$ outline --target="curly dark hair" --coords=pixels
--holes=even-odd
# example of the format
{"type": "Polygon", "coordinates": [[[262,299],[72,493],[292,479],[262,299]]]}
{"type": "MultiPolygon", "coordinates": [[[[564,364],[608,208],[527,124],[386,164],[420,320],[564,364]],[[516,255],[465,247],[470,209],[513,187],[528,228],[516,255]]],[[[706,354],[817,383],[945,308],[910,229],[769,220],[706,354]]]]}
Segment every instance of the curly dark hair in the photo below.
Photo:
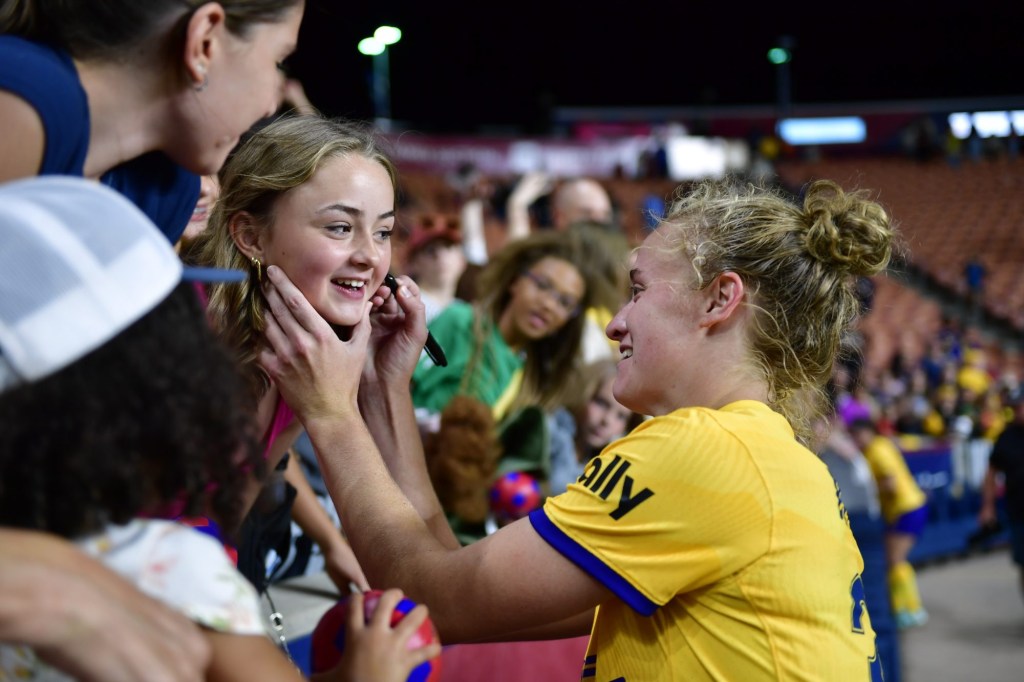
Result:
{"type": "Polygon", "coordinates": [[[242,491],[250,469],[262,476],[264,467],[256,449],[251,409],[236,364],[210,332],[194,289],[180,284],[162,303],[110,341],[61,371],[34,383],[24,384],[0,396],[0,524],[42,530],[71,538],[99,530],[107,523],[121,524],[174,505],[186,515],[208,514],[230,530],[240,523],[242,491]]]}

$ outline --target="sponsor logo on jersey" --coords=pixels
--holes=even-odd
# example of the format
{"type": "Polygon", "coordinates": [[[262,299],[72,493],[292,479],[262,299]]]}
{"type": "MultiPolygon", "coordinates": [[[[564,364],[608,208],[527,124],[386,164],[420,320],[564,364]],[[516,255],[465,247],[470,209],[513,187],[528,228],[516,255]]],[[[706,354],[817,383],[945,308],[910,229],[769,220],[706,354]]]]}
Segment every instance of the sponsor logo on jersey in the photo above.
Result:
{"type": "Polygon", "coordinates": [[[593,458],[588,464],[586,469],[577,481],[599,496],[603,500],[608,500],[611,495],[617,491],[616,508],[608,514],[614,520],[619,520],[642,503],[654,495],[653,491],[646,487],[635,492],[636,482],[627,472],[632,464],[617,454],[613,454],[612,460],[606,462],[600,457],[593,458]]]}
{"type": "Polygon", "coordinates": [[[834,482],[837,500],[838,511],[840,519],[843,520],[848,528],[850,525],[849,517],[841,496],[841,491],[837,482],[833,481],[834,482]]]}

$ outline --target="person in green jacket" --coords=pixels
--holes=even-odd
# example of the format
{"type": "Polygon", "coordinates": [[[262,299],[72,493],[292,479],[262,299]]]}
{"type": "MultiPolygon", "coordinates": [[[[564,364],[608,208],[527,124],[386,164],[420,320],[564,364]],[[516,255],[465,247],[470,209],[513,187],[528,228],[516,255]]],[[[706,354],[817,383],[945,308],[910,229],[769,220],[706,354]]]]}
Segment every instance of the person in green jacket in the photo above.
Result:
{"type": "Polygon", "coordinates": [[[591,303],[598,276],[591,273],[581,240],[573,233],[545,232],[508,244],[479,275],[475,304],[455,301],[428,325],[448,357],[447,367],[436,366],[428,357],[422,357],[412,379],[412,397],[424,436],[433,486],[447,502],[444,507],[453,530],[465,545],[486,535],[489,490],[495,475],[511,471],[528,471],[544,483],[550,471],[549,436],[545,414],[559,407],[578,365],[585,321],[584,311],[591,303]],[[497,442],[497,448],[479,448],[482,442],[497,442]],[[467,412],[478,416],[467,420],[467,412]]]}
{"type": "Polygon", "coordinates": [[[447,354],[448,365],[442,368],[423,356],[412,378],[413,404],[422,411],[439,414],[455,395],[468,395],[487,404],[498,422],[518,408],[535,405],[546,409],[556,405],[569,378],[576,369],[584,322],[581,312],[590,305],[597,278],[587,270],[580,239],[571,233],[540,233],[506,246],[478,276],[476,303],[454,302],[431,323],[429,328],[447,354]]]}

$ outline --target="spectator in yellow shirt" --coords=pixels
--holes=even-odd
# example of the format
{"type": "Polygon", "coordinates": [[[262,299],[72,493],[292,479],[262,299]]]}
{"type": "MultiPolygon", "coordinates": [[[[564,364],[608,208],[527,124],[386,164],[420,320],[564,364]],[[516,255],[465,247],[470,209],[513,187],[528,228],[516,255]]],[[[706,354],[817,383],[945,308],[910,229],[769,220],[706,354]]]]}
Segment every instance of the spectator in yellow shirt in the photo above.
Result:
{"type": "Polygon", "coordinates": [[[910,551],[920,536],[927,520],[926,495],[917,484],[907,465],[904,457],[893,441],[879,433],[875,424],[869,420],[856,420],[849,428],[851,436],[863,452],[875,479],[879,493],[881,510],[887,526],[885,540],[887,561],[889,568],[888,578],[893,611],[898,627],[902,628],[925,624],[928,616],[922,605],[916,582],[916,576],[912,566],[907,560],[910,551]]]}

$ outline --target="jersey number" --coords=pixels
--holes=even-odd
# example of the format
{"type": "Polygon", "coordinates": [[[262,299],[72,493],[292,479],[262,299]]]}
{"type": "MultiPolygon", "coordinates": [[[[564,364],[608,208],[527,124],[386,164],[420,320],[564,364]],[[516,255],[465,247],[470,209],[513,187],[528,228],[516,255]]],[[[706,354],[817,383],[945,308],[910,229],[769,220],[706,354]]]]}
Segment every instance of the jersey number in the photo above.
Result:
{"type": "MultiPolygon", "coordinates": [[[[855,577],[851,586],[852,609],[851,613],[852,631],[858,634],[865,634],[865,629],[863,623],[863,619],[866,612],[866,605],[865,592],[862,578],[858,573],[855,577]]],[[[869,658],[870,682],[884,682],[884,678],[880,659],[876,652],[869,658]]]]}

